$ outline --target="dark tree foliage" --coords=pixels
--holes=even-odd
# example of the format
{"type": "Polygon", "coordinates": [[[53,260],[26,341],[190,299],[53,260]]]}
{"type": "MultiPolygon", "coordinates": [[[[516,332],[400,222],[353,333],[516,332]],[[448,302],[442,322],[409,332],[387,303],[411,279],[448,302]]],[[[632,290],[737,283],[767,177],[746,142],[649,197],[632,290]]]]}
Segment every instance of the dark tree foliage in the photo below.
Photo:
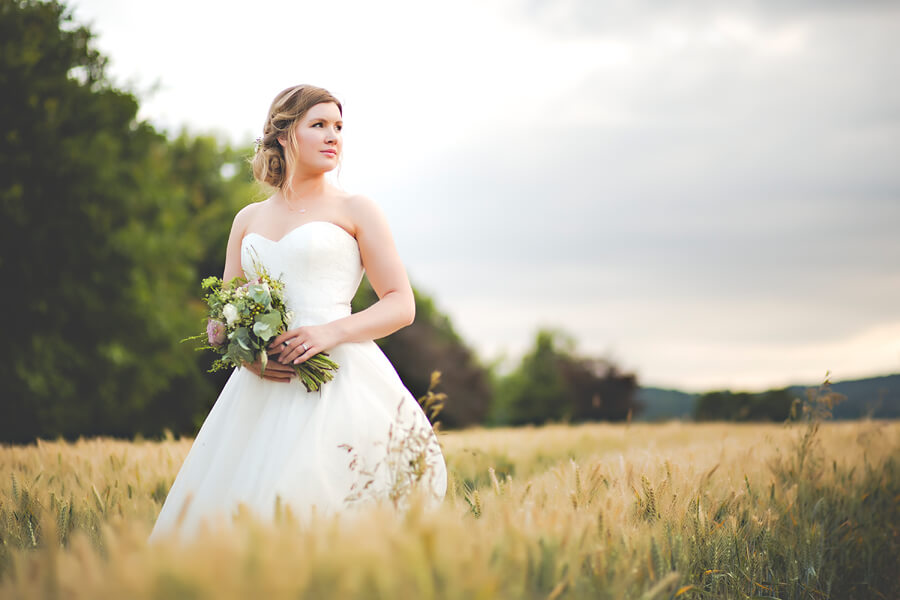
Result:
{"type": "Polygon", "coordinates": [[[551,421],[575,422],[601,420],[624,420],[640,411],[641,407],[636,398],[638,383],[635,375],[620,372],[609,360],[577,356],[574,351],[574,341],[560,331],[542,330],[537,333],[533,349],[524,356],[518,368],[496,382],[496,395],[491,421],[497,424],[539,424],[551,421]]]}
{"type": "MultiPolygon", "coordinates": [[[[431,371],[437,370],[443,374],[437,390],[448,395],[439,418],[444,428],[456,428],[483,422],[488,412],[491,392],[488,371],[479,364],[474,354],[463,342],[454,330],[448,317],[437,310],[432,299],[414,289],[416,305],[416,317],[414,323],[385,338],[376,341],[386,356],[390,359],[407,388],[418,398],[429,389],[431,371]]],[[[365,277],[353,301],[353,312],[360,311],[378,300],[368,281],[365,277]]]]}
{"type": "Polygon", "coordinates": [[[640,413],[642,407],[636,397],[638,387],[636,375],[619,372],[617,367],[606,359],[570,357],[560,364],[564,380],[568,382],[571,395],[571,422],[577,422],[603,420],[620,421],[640,413]]]}
{"type": "Polygon", "coordinates": [[[4,387],[0,411],[0,440],[18,442],[54,436],[158,434],[164,426],[178,431],[191,430],[208,407],[213,390],[191,348],[176,341],[201,328],[198,303],[197,266],[209,245],[201,242],[203,218],[196,227],[191,224],[203,207],[192,203],[198,182],[217,177],[223,154],[215,149],[193,152],[202,141],[185,142],[182,154],[149,124],[135,120],[139,103],[131,93],[115,89],[105,77],[106,59],[91,47],[92,33],[86,28],[73,26],[69,10],[55,2],[0,0],[0,260],[0,278],[11,284],[0,298],[7,319],[0,371],[4,387]]]}
{"type": "Polygon", "coordinates": [[[790,415],[791,407],[796,396],[788,389],[782,389],[758,393],[719,391],[708,392],[698,397],[695,410],[695,419],[699,421],[719,420],[734,421],[785,421],[790,415]]]}

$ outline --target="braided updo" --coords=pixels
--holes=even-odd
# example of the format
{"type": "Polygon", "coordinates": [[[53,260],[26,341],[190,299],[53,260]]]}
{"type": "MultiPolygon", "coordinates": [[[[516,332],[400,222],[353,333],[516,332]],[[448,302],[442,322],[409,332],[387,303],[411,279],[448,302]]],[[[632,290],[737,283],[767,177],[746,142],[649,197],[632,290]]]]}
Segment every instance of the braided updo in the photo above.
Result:
{"type": "Polygon", "coordinates": [[[272,102],[263,129],[263,136],[258,141],[255,154],[251,161],[254,178],[258,181],[279,189],[284,185],[287,171],[292,170],[294,158],[292,152],[285,152],[286,148],[278,142],[278,138],[283,135],[287,138],[287,149],[292,149],[295,143],[292,128],[295,122],[303,117],[311,107],[324,102],[334,102],[342,115],[342,105],[334,96],[325,89],[309,85],[296,85],[281,91],[272,102]]]}

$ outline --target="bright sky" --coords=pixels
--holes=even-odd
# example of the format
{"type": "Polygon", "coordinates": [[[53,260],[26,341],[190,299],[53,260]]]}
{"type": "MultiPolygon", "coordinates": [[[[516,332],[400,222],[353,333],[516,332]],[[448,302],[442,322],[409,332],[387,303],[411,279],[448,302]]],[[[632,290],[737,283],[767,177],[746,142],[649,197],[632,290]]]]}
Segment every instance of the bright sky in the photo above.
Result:
{"type": "Polygon", "coordinates": [[[537,326],[556,326],[576,336],[580,353],[608,357],[646,384],[698,392],[723,387],[757,390],[783,385],[820,383],[829,369],[833,381],[900,372],[900,59],[900,4],[888,2],[679,2],[568,0],[308,2],[274,0],[257,2],[78,0],[72,4],[76,21],[91,24],[115,82],[138,93],[142,117],[175,135],[182,126],[245,144],[258,135],[274,94],[298,82],[329,88],[344,103],[345,153],[339,184],[349,191],[368,194],[386,210],[413,284],[433,296],[466,340],[487,361],[504,355],[510,363],[531,345],[537,326]]]}

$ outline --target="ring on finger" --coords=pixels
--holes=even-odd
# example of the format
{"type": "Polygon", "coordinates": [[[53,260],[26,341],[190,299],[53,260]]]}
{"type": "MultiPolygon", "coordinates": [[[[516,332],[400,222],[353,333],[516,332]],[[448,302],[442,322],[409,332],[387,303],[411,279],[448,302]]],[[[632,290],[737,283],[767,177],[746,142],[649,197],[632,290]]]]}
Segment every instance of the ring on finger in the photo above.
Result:
{"type": "Polygon", "coordinates": [[[308,345],[305,343],[302,344],[304,351],[308,351],[309,349],[308,345]]]}

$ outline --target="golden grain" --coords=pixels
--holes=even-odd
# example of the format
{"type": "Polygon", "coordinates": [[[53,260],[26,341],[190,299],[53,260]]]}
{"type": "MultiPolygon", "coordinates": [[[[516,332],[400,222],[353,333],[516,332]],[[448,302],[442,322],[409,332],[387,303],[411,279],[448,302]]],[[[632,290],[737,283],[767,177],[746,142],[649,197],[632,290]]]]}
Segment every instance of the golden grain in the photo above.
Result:
{"type": "Polygon", "coordinates": [[[758,594],[836,597],[834,593],[895,592],[879,572],[897,532],[899,422],[824,423],[814,434],[819,444],[814,449],[801,426],[663,423],[600,424],[469,430],[439,435],[450,470],[449,494],[440,508],[429,513],[415,498],[406,513],[378,505],[347,518],[324,518],[311,525],[297,522],[288,504],[279,505],[275,523],[262,523],[243,510],[229,529],[207,530],[186,546],[165,541],[151,547],[145,543],[158,511],[191,444],[191,439],[140,440],[82,439],[72,443],[39,440],[34,446],[0,446],[0,571],[0,598],[458,598],[721,598],[758,594]],[[867,590],[849,588],[866,580],[867,590]]]}

